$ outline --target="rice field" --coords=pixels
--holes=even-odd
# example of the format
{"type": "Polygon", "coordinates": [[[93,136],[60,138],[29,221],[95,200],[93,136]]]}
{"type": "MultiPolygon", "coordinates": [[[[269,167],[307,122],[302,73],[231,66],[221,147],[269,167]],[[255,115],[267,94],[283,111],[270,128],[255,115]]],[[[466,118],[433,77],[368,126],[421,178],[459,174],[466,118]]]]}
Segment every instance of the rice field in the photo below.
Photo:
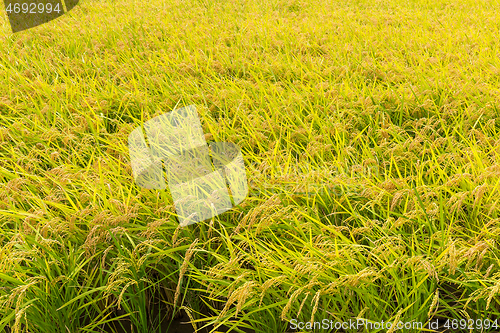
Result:
{"type": "Polygon", "coordinates": [[[500,152],[500,3],[495,0],[427,1],[228,0],[83,0],[68,14],[38,27],[12,35],[4,10],[0,22],[0,332],[81,332],[307,332],[500,332],[499,212],[500,152]],[[215,218],[180,228],[169,192],[137,187],[132,174],[127,142],[129,132],[149,119],[186,105],[196,105],[207,141],[233,142],[242,148],[250,192],[244,203],[215,218]],[[333,323],[361,321],[368,325],[344,328],[315,324],[324,320],[333,323]],[[397,323],[412,323],[411,328],[398,328],[397,323]],[[189,324],[172,327],[181,319],[189,324]]]}

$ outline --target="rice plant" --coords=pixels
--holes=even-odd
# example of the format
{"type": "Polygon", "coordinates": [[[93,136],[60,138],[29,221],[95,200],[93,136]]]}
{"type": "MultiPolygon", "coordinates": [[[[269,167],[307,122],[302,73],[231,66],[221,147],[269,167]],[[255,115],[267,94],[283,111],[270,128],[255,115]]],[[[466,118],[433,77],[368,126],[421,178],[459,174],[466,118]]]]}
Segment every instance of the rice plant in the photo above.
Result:
{"type": "MultiPolygon", "coordinates": [[[[66,15],[41,26],[12,35],[6,17],[0,18],[0,239],[0,329],[9,332],[164,332],[182,316],[189,318],[189,327],[198,332],[290,332],[294,323],[304,323],[302,332],[329,332],[337,329],[304,325],[326,320],[335,324],[348,321],[422,323],[406,332],[429,332],[434,322],[447,329],[497,331],[494,323],[500,315],[499,230],[500,133],[498,124],[500,71],[498,1],[343,1],[254,0],[240,1],[154,0],[142,2],[126,0],[84,0],[66,15]],[[250,192],[242,204],[215,218],[181,228],[177,221],[175,207],[169,192],[143,189],[134,183],[126,139],[132,130],[151,118],[186,105],[196,105],[207,141],[231,142],[242,148],[250,192]]],[[[342,329],[347,332],[396,332],[397,325],[378,329],[373,325],[342,329]]]]}

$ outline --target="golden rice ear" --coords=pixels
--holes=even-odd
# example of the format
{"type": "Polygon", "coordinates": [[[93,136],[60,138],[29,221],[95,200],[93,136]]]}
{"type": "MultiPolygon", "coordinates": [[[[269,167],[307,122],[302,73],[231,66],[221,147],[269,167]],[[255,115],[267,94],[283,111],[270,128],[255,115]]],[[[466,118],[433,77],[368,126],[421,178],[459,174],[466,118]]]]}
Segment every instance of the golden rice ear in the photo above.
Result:
{"type": "Polygon", "coordinates": [[[53,20],[63,15],[73,8],[78,4],[79,0],[25,0],[21,1],[15,0],[4,0],[5,7],[12,30],[14,33],[29,29],[53,20]]]}

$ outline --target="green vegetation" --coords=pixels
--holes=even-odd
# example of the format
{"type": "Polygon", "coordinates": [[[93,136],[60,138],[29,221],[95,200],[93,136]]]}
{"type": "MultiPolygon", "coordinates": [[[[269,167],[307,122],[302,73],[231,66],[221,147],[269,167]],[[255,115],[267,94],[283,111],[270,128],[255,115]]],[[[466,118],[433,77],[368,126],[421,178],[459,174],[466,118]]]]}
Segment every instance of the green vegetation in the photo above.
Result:
{"type": "Polygon", "coordinates": [[[439,318],[500,318],[499,231],[500,115],[500,18],[498,1],[409,1],[187,0],[112,1],[86,0],[63,17],[42,26],[13,35],[4,16],[0,25],[0,328],[9,327],[12,332],[102,332],[110,321],[133,332],[155,332],[162,320],[169,321],[185,311],[197,329],[209,324],[229,326],[236,333],[247,327],[259,333],[285,332],[291,319],[344,321],[358,317],[373,321],[427,321],[439,318]],[[234,142],[242,148],[252,193],[238,208],[207,221],[179,229],[168,193],[138,188],[133,181],[126,141],[131,130],[155,116],[189,104],[196,104],[208,140],[234,142]],[[337,195],[332,194],[331,187],[344,189],[337,195]]]}

